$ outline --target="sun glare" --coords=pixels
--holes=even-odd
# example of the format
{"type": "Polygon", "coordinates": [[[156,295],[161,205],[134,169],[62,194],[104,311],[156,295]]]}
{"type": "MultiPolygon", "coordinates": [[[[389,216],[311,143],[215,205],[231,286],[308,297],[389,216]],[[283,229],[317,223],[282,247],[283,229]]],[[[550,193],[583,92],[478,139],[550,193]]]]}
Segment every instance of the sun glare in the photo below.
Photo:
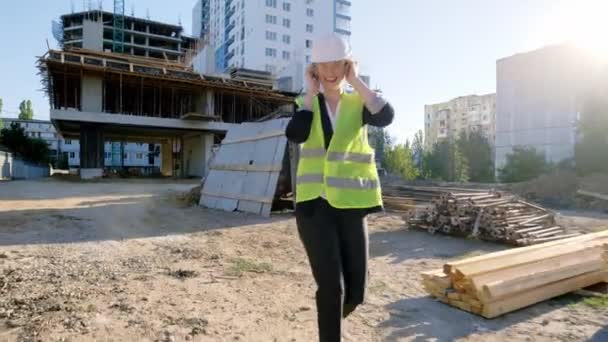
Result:
{"type": "Polygon", "coordinates": [[[547,17],[540,31],[544,33],[541,38],[546,43],[570,43],[586,50],[597,58],[608,60],[608,20],[605,19],[608,14],[608,0],[586,0],[578,1],[570,0],[572,1],[562,2],[563,6],[557,6],[556,10],[547,17]]]}

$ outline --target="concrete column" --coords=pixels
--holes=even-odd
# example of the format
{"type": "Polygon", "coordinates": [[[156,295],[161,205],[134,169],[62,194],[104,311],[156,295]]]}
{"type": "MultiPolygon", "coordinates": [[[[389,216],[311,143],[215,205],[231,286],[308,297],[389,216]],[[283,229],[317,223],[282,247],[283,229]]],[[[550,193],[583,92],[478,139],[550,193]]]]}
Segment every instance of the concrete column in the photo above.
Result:
{"type": "MultiPolygon", "coordinates": [[[[131,34],[131,38],[130,40],[131,44],[134,44],[134,35],[136,34],[132,33],[131,34]]],[[[131,26],[130,30],[133,31],[135,31],[135,27],[134,22],[131,22],[131,26]]],[[[131,47],[131,54],[134,55],[134,49],[135,48],[131,47]]]]}
{"type": "Polygon", "coordinates": [[[102,112],[102,108],[103,78],[99,76],[95,75],[88,74],[84,74],[82,80],[81,86],[82,90],[81,94],[82,111],[87,112],[102,112]]]}
{"type": "Polygon", "coordinates": [[[161,174],[168,177],[173,175],[173,157],[171,140],[164,140],[161,144],[161,167],[160,165],[161,174]]]}
{"type": "Polygon", "coordinates": [[[206,113],[204,114],[212,115],[216,115],[215,108],[215,104],[214,100],[215,100],[214,96],[214,92],[211,90],[207,90],[206,93],[206,113]]]}
{"type": "Polygon", "coordinates": [[[82,179],[87,179],[100,178],[103,174],[104,162],[105,156],[103,133],[103,128],[99,125],[90,125],[82,124],[80,127],[80,175],[82,179]]]}
{"type": "Polygon", "coordinates": [[[209,164],[209,160],[211,156],[211,150],[213,143],[213,134],[209,133],[204,133],[186,137],[183,139],[184,143],[184,147],[183,151],[184,155],[184,176],[189,177],[203,177],[208,172],[209,164]]]}
{"type": "MultiPolygon", "coordinates": [[[[146,49],[145,54],[147,58],[149,55],[149,48],[148,50],[149,44],[149,37],[147,36],[146,35],[145,42],[146,49]]],[[[146,33],[148,33],[150,32],[149,27],[149,25],[146,25],[146,33]]]]}

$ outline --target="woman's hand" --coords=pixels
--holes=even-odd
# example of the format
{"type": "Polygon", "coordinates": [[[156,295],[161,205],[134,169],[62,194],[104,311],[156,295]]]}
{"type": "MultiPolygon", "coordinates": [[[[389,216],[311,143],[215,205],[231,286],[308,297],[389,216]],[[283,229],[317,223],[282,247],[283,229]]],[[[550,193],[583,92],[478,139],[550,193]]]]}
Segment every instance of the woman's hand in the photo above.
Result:
{"type": "Polygon", "coordinates": [[[359,80],[358,71],[358,66],[356,62],[352,60],[346,60],[345,77],[347,82],[353,86],[355,86],[355,83],[359,80]]]}
{"type": "Polygon", "coordinates": [[[315,96],[319,93],[320,89],[320,83],[316,69],[316,66],[313,64],[311,64],[307,67],[306,72],[306,73],[307,94],[311,94],[315,96]]]}
{"type": "Polygon", "coordinates": [[[316,65],[312,64],[307,67],[305,75],[307,87],[306,94],[304,100],[304,108],[312,111],[314,98],[320,91],[320,83],[316,69],[316,65]]]}

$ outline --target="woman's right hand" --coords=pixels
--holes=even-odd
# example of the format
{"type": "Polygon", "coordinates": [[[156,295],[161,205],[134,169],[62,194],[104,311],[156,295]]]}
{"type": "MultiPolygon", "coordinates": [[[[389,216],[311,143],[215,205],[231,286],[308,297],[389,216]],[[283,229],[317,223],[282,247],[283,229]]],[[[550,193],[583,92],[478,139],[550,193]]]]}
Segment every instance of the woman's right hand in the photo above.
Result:
{"type": "Polygon", "coordinates": [[[314,97],[320,92],[320,83],[316,72],[316,68],[313,63],[307,67],[305,75],[307,88],[306,93],[304,100],[304,107],[309,110],[312,110],[314,97]]]}

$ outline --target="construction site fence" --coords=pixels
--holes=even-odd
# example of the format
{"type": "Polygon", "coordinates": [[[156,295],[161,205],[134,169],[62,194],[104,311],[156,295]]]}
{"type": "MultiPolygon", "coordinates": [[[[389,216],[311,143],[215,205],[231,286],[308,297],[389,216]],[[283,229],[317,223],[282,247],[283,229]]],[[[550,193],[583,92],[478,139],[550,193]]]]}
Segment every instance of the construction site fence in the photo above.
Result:
{"type": "Polygon", "coordinates": [[[16,158],[9,152],[0,151],[0,180],[23,179],[33,179],[46,177],[50,177],[50,166],[43,166],[30,163],[18,158],[16,158]]]}

